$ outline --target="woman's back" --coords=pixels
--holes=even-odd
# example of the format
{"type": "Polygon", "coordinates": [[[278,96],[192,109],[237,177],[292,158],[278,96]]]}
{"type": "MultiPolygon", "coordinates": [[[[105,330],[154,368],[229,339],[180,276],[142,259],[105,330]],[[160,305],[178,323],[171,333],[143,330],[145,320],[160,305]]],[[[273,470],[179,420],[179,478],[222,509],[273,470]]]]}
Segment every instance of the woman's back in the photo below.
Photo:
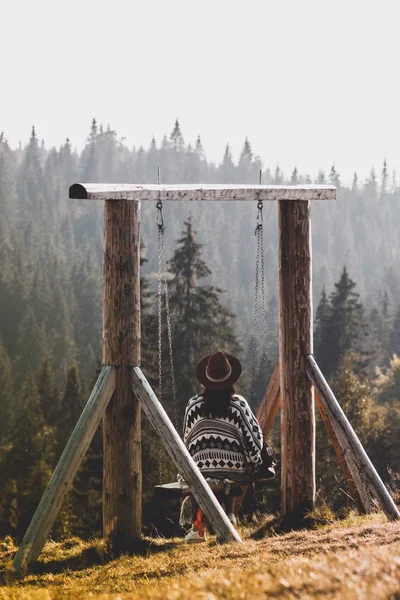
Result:
{"type": "MultiPolygon", "coordinates": [[[[240,486],[262,462],[261,455],[263,437],[260,427],[247,402],[242,396],[234,393],[233,385],[240,379],[242,368],[240,361],[234,356],[219,351],[202,358],[196,369],[196,378],[204,388],[203,393],[190,399],[186,409],[183,430],[184,441],[190,453],[203,475],[209,478],[235,481],[240,486]]],[[[189,542],[205,541],[205,530],[202,510],[192,498],[192,528],[184,538],[189,542]]],[[[236,495],[225,490],[223,497],[218,499],[224,504],[230,522],[237,523],[234,511],[236,495]]]]}
{"type": "Polygon", "coordinates": [[[228,479],[236,481],[245,480],[248,476],[250,471],[261,462],[261,451],[263,439],[259,425],[244,397],[224,390],[224,394],[219,394],[214,391],[205,390],[205,394],[193,397],[188,403],[185,415],[184,430],[184,441],[191,455],[199,468],[206,477],[228,479]]]}

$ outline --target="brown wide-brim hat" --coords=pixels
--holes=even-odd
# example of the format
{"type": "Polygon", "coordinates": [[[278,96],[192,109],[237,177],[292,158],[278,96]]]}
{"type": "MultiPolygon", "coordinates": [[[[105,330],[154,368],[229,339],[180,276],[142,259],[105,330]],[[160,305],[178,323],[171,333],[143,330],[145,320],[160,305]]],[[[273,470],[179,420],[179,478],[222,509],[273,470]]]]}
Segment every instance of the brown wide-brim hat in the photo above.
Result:
{"type": "Polygon", "coordinates": [[[239,360],[232,355],[224,353],[220,351],[214,354],[210,354],[201,359],[196,368],[196,376],[199,382],[205,387],[211,389],[225,389],[233,386],[237,382],[241,375],[242,371],[242,366],[239,360]]]}

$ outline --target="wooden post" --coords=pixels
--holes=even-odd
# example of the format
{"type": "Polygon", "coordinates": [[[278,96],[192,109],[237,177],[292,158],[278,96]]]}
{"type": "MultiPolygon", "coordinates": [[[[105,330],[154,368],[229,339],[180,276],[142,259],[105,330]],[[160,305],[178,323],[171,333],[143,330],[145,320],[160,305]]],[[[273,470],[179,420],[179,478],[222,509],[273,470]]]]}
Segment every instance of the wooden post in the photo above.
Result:
{"type": "Polygon", "coordinates": [[[345,444],[346,453],[352,456],[352,460],[357,467],[360,476],[366,483],[371,493],[378,501],[389,520],[395,520],[400,519],[400,514],[393,500],[374,467],[364,449],[323,375],[320,370],[313,356],[306,357],[307,372],[310,379],[318,391],[320,399],[338,435],[341,444],[345,444]]]}
{"type": "Polygon", "coordinates": [[[271,377],[263,399],[260,404],[256,415],[264,436],[266,437],[269,433],[272,427],[280,406],[280,378],[279,363],[276,363],[274,370],[271,377]]]}
{"type": "Polygon", "coordinates": [[[232,540],[241,542],[240,536],[227,517],[217,500],[174,427],[163,407],[157,398],[139,367],[132,369],[132,388],[139,399],[147,416],[155,429],[179,472],[184,478],[199,505],[203,510],[209,522],[217,534],[225,541],[232,540]]]}
{"type": "Polygon", "coordinates": [[[140,365],[140,201],[105,200],[104,276],[103,333],[103,364],[116,367],[116,388],[104,418],[103,534],[116,554],[132,551],[141,535],[142,517],[141,427],[140,404],[133,394],[131,387],[131,367],[140,365]]]}
{"type": "Polygon", "coordinates": [[[367,514],[371,512],[371,506],[368,495],[363,484],[350,455],[348,454],[346,446],[341,443],[340,438],[340,433],[336,433],[334,425],[331,421],[317,390],[315,388],[314,392],[316,403],[320,411],[321,417],[345,477],[346,482],[349,487],[352,496],[360,513],[367,514]]]}
{"type": "MultiPolygon", "coordinates": [[[[259,423],[265,439],[268,437],[280,407],[280,377],[279,362],[277,362],[269,382],[264,396],[258,408],[256,417],[259,423]]],[[[235,509],[236,515],[240,507],[244,499],[248,488],[246,485],[242,487],[243,492],[241,496],[236,499],[235,509]]]]}
{"type": "Polygon", "coordinates": [[[87,403],[61,456],[27,530],[13,562],[13,568],[20,573],[26,570],[30,562],[36,560],[41,551],[61,508],[65,496],[72,482],[95,433],[112,395],[115,387],[115,371],[110,367],[103,367],[87,403]]]}
{"type": "Polygon", "coordinates": [[[308,511],[313,510],[315,499],[315,419],[313,389],[306,373],[305,357],[312,352],[311,240],[310,205],[309,201],[284,201],[279,201],[279,280],[280,302],[280,383],[281,405],[281,474],[282,514],[292,527],[301,526],[308,511]]]}

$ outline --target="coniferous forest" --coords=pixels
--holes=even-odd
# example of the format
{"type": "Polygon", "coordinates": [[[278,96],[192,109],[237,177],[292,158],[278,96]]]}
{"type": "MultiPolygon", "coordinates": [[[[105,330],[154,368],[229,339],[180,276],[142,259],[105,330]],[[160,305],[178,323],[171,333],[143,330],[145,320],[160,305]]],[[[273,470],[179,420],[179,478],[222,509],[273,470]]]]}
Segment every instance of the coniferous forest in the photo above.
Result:
{"type": "MultiPolygon", "coordinates": [[[[101,203],[68,200],[68,188],[73,182],[155,183],[159,166],[162,183],[258,183],[261,169],[263,184],[332,183],[338,187],[338,201],[316,201],[312,207],[315,340],[315,355],[342,406],[385,482],[396,492],[400,479],[400,188],[386,161],[363,181],[355,174],[351,185],[343,185],[334,164],[316,174],[282,173],[278,166],[264,166],[246,138],[239,159],[235,163],[228,144],[219,164],[207,161],[200,135],[194,144],[186,143],[178,121],[162,140],[152,139],[148,148],[129,148],[111,127],[103,128],[93,120],[84,150],[79,154],[68,139],[58,148],[49,149],[33,128],[27,147],[10,148],[5,134],[0,134],[0,536],[9,535],[21,539],[46,484],[87,399],[101,366],[103,208],[101,203]]],[[[253,338],[256,203],[165,203],[164,214],[173,344],[176,379],[176,402],[172,398],[172,383],[169,368],[167,332],[163,331],[164,404],[179,427],[188,398],[196,392],[195,367],[200,357],[219,348],[240,356],[246,370],[239,390],[250,398],[253,338]]],[[[90,536],[101,532],[102,436],[98,430],[52,532],[54,538],[71,535],[90,536]]],[[[155,203],[142,207],[142,340],[143,370],[156,391],[158,375],[157,292],[157,231],[155,203]]],[[[277,216],[275,203],[264,203],[264,234],[267,298],[267,367],[259,352],[255,360],[255,397],[260,399],[278,356],[277,253],[277,216]]],[[[143,428],[144,518],[149,531],[155,526],[153,487],[161,478],[173,480],[177,474],[167,459],[159,454],[159,442],[144,418],[143,428]]],[[[344,482],[322,425],[317,423],[317,468],[319,496],[338,509],[349,505],[344,482]]],[[[279,458],[278,422],[272,434],[279,458]]]]}

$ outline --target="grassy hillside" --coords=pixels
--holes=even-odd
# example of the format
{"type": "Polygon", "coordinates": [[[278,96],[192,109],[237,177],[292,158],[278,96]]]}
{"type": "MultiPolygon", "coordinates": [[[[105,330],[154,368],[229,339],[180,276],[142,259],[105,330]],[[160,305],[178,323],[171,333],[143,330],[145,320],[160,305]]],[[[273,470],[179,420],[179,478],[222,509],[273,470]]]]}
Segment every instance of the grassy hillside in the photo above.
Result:
{"type": "Polygon", "coordinates": [[[48,542],[33,573],[22,580],[13,580],[5,573],[14,550],[10,540],[0,541],[0,567],[3,580],[0,589],[0,600],[20,599],[25,600],[71,598],[81,598],[175,600],[187,599],[196,600],[280,598],[284,599],[305,598],[383,599],[400,600],[400,523],[388,523],[382,515],[368,517],[355,517],[312,531],[303,531],[280,535],[272,534],[260,540],[252,539],[250,529],[241,530],[245,543],[219,545],[213,537],[206,544],[188,545],[181,540],[149,540],[144,555],[107,560],[100,542],[95,540],[88,544],[76,538],[60,543],[48,542]]]}

